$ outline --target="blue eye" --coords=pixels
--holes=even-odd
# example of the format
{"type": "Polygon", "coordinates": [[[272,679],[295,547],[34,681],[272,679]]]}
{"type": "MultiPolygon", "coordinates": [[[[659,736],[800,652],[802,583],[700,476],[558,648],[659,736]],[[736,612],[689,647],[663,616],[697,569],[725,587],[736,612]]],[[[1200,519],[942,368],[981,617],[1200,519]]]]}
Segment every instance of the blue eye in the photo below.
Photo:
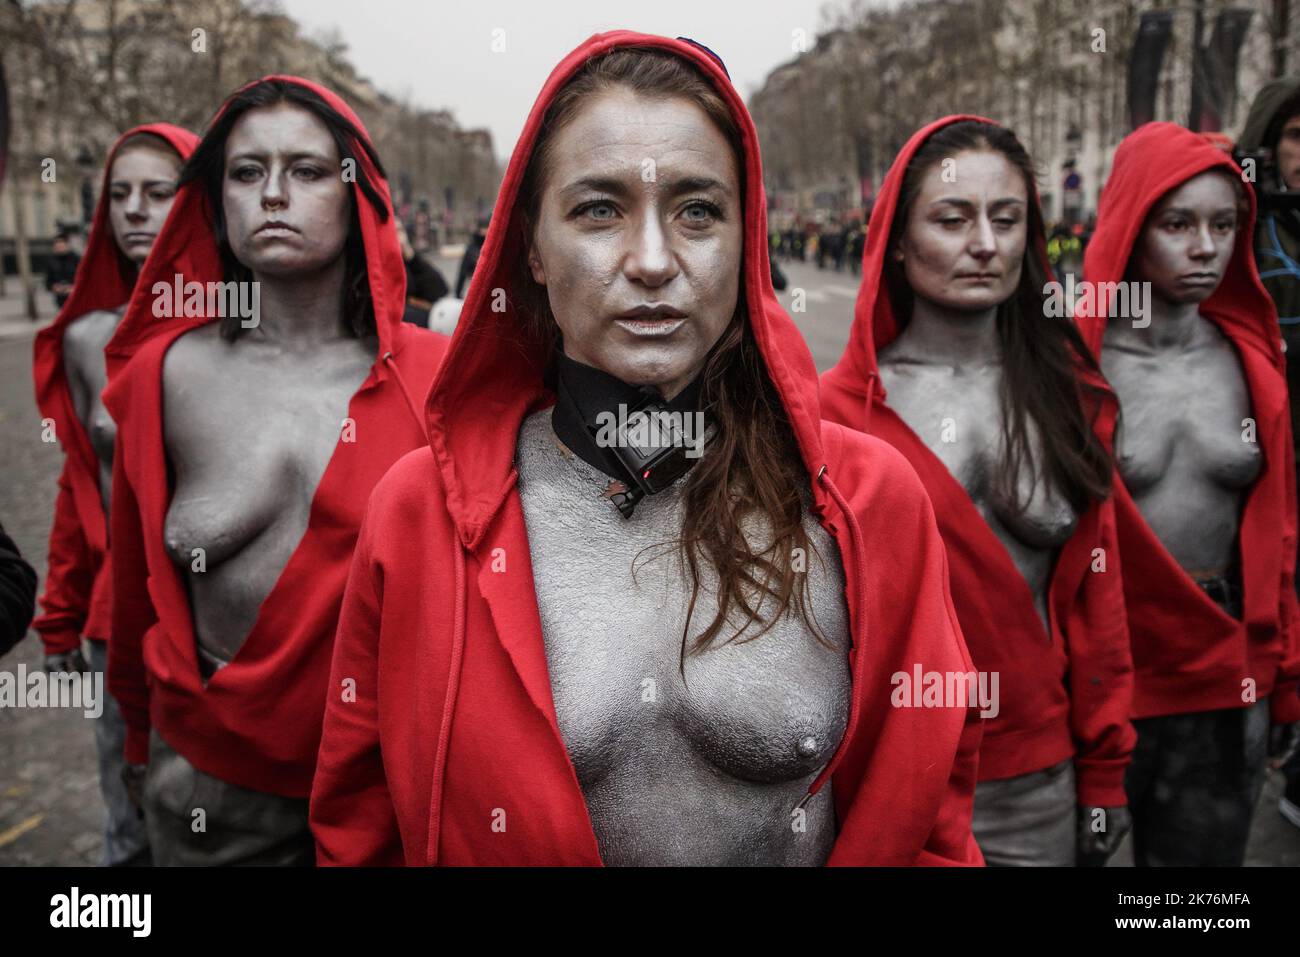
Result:
{"type": "Polygon", "coordinates": [[[685,220],[692,226],[705,226],[710,225],[717,219],[721,218],[721,209],[715,204],[702,200],[696,200],[688,204],[683,211],[685,220]]]}
{"type": "Polygon", "coordinates": [[[601,200],[586,203],[581,205],[574,210],[574,215],[596,222],[608,222],[614,218],[616,211],[614,206],[610,201],[601,200]]]}

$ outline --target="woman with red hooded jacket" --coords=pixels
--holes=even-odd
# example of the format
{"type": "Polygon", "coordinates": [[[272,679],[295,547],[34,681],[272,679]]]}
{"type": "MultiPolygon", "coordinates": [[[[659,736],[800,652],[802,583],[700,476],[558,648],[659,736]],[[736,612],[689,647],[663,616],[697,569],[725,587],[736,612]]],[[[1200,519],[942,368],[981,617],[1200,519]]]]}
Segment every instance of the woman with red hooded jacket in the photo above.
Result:
{"type": "Polygon", "coordinates": [[[1119,146],[1102,197],[1096,231],[1085,255],[1083,293],[1077,321],[1120,400],[1123,415],[1116,433],[1116,511],[1135,678],[1133,717],[1139,737],[1126,783],[1133,815],[1135,861],[1140,865],[1241,865],[1270,747],[1283,753],[1300,715],[1297,682],[1300,670],[1295,591],[1296,507],[1285,369],[1275,310],[1259,279],[1251,253],[1255,198],[1232,159],[1196,134],[1170,123],[1150,123],[1133,132],[1119,146]]]}
{"type": "Polygon", "coordinates": [[[415,401],[427,391],[446,340],[403,323],[404,271],[382,166],[359,120],[337,95],[297,77],[271,76],[242,87],[224,103],[182,173],[176,204],[108,350],[109,384],[104,401],[118,425],[111,526],[115,554],[109,681],[127,719],[126,755],[134,768],[156,863],[311,863],[315,854],[306,818],[331,649],[347,569],[367,497],[387,467],[426,440],[415,401]]]}
{"type": "MultiPolygon", "coordinates": [[[[65,451],[49,545],[43,614],[33,624],[44,642],[46,669],[53,672],[105,671],[110,633],[110,564],[107,530],[115,428],[100,399],[106,379],[104,348],[120,322],[139,273],[172,207],[181,166],[198,142],[193,133],[165,122],[128,129],[108,151],[101,190],[87,244],[69,297],[52,323],[35,337],[33,374],[38,408],[65,451]],[[88,661],[80,654],[84,636],[88,661]]],[[[146,836],[121,780],[124,727],[116,702],[107,695],[95,732],[105,813],[104,864],[111,866],[148,862],[146,836]]]]}
{"type": "Polygon", "coordinates": [[[755,129],[718,58],[694,42],[621,31],[594,36],[563,60],[548,79],[512,156],[462,318],[424,411],[431,446],[404,457],[377,486],[361,533],[341,616],[311,811],[322,864],[978,864],[969,822],[979,718],[970,707],[891,708],[891,674],[971,670],[948,594],[944,555],[928,500],[910,466],[884,443],[820,420],[812,357],[770,288],[762,180],[755,129]]]}
{"type": "Polygon", "coordinates": [[[917,131],[895,160],[873,209],[852,333],[846,354],[821,382],[824,415],[887,440],[915,466],[933,501],[949,556],[954,603],[983,688],[988,688],[973,828],[987,863],[1006,865],[1102,864],[1129,828],[1122,777],[1135,739],[1129,720],[1131,673],[1115,538],[1107,431],[1116,414],[1115,400],[1067,314],[1052,308],[1043,222],[1029,156],[1012,132],[980,116],[949,116],[917,131]]]}

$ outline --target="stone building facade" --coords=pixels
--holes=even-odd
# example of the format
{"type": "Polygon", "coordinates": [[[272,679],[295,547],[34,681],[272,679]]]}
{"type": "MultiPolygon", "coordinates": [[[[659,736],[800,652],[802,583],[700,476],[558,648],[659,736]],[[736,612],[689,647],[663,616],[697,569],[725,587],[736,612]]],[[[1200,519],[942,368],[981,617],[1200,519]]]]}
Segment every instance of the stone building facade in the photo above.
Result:
{"type": "Polygon", "coordinates": [[[502,174],[487,129],[462,129],[449,111],[416,109],[376,88],[352,66],[340,39],[303,37],[297,23],[263,0],[102,0],[74,4],[36,1],[21,8],[0,3],[0,60],[8,85],[12,111],[8,171],[0,199],[0,251],[12,255],[16,200],[23,203],[26,232],[38,254],[60,227],[81,224],[85,205],[98,192],[104,154],[121,129],[162,118],[201,131],[224,96],[245,82],[273,72],[300,75],[329,86],[350,103],[367,127],[388,172],[396,203],[426,208],[438,221],[464,233],[493,201],[502,174]]]}
{"type": "Polygon", "coordinates": [[[896,152],[915,129],[942,115],[968,112],[987,116],[1014,128],[1034,158],[1047,218],[1082,217],[1094,209],[1115,148],[1129,130],[1128,59],[1143,11],[1168,10],[1173,26],[1158,79],[1154,119],[1189,123],[1193,53],[1198,9],[1206,41],[1221,10],[1248,10],[1251,15],[1240,54],[1239,70],[1223,118],[1223,131],[1232,137],[1241,131],[1253,95],[1270,79],[1288,71],[1300,73],[1300,0],[1131,0],[1099,3],[1082,0],[914,0],[890,7],[857,7],[820,35],[815,46],[774,70],[749,102],[759,130],[774,220],[794,215],[838,216],[866,205],[896,152]]]}

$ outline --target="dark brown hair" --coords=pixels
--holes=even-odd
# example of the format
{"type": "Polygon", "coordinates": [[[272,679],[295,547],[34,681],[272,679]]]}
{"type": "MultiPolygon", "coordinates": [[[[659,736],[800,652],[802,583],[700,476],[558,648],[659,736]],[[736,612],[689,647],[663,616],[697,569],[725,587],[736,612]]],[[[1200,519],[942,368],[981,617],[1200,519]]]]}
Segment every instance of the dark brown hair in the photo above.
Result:
{"type": "MultiPolygon", "coordinates": [[[[682,637],[682,658],[706,649],[727,626],[732,610],[738,608],[744,621],[726,641],[736,641],[752,623],[762,627],[743,641],[761,637],[793,606],[820,640],[824,640],[811,615],[806,576],[793,568],[797,548],[805,555],[814,551],[802,523],[809,478],[783,405],[768,374],[749,321],[742,284],[735,315],[708,354],[701,374],[702,407],[713,431],[705,453],[682,481],[682,526],[675,542],[692,579],[692,593],[682,637]],[[700,560],[708,561],[718,573],[718,611],[707,628],[688,642],[690,625],[701,587],[700,560]],[[766,548],[755,549],[755,527],[745,534],[748,519],[757,519],[766,548]],[[776,603],[770,617],[761,613],[771,597],[776,603]]],[[[650,98],[685,98],[701,108],[733,147],[744,196],[745,168],[741,131],[734,116],[714,86],[689,62],[666,51],[626,47],[589,60],[561,90],[549,106],[521,186],[519,205],[525,228],[517,271],[523,285],[515,291],[533,333],[549,354],[558,344],[558,331],[545,288],[532,280],[527,261],[556,134],[574,118],[583,102],[609,89],[622,88],[650,98]]]]}
{"type": "MultiPolygon", "coordinates": [[[[126,138],[119,144],[113,154],[112,160],[114,163],[120,155],[130,149],[143,148],[167,153],[181,160],[180,154],[164,136],[148,131],[137,131],[126,138]]],[[[111,174],[111,162],[109,173],[111,174]]]]}
{"type": "Polygon", "coordinates": [[[1084,407],[1085,392],[1098,398],[1103,390],[1080,379],[1080,371],[1097,372],[1097,365],[1069,315],[1054,319],[1046,306],[1049,277],[1038,243],[1045,230],[1031,160],[1017,137],[1005,127],[966,119],[937,130],[915,153],[905,171],[897,210],[892,224],[884,273],[891,304],[901,330],[910,319],[915,295],[892,254],[902,239],[925,173],[941,161],[963,151],[992,150],[1002,154],[1024,177],[1028,202],[1027,239],[1019,285],[1014,295],[997,307],[996,324],[1003,367],[1000,388],[1001,426],[1003,457],[994,483],[999,495],[1016,510],[1026,508],[1029,496],[1021,496],[1017,479],[1027,464],[1036,482],[1040,475],[1078,511],[1109,496],[1113,462],[1092,428],[1084,407]],[[1031,417],[1039,429],[1038,449],[1030,439],[1028,424],[1031,417]]]}
{"type": "MultiPolygon", "coordinates": [[[[388,206],[380,190],[372,183],[352,144],[358,144],[381,177],[387,177],[378,156],[357,127],[310,88],[282,80],[263,80],[235,93],[227,101],[222,112],[210,126],[183,169],[179,183],[183,186],[195,181],[203,185],[207,194],[226,281],[250,281],[253,273],[235,258],[228,240],[222,195],[226,142],[237,120],[249,110],[287,103],[305,110],[323,121],[337,147],[341,160],[354,160],[356,183],[365,199],[376,209],[380,222],[388,222],[388,206]]],[[[375,334],[376,322],[368,276],[365,250],[356,205],[349,190],[350,220],[344,252],[345,266],[342,309],[344,333],[357,339],[375,334]]],[[[239,316],[228,316],[221,320],[221,338],[232,342],[246,331],[239,316]]]]}

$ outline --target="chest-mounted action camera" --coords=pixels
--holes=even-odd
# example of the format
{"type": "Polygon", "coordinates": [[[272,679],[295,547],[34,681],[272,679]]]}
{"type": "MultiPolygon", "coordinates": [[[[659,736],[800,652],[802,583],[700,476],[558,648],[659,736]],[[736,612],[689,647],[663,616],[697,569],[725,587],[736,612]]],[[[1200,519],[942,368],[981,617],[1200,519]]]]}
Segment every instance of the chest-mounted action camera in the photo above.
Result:
{"type": "Polygon", "coordinates": [[[557,401],[552,413],[552,424],[558,438],[579,457],[623,485],[625,490],[613,484],[607,495],[625,518],[630,518],[642,497],[662,492],[688,472],[702,454],[705,437],[702,411],[698,410],[699,384],[696,380],[671,400],[665,400],[655,389],[633,387],[597,369],[572,360],[557,349],[553,370],[557,401]]]}

